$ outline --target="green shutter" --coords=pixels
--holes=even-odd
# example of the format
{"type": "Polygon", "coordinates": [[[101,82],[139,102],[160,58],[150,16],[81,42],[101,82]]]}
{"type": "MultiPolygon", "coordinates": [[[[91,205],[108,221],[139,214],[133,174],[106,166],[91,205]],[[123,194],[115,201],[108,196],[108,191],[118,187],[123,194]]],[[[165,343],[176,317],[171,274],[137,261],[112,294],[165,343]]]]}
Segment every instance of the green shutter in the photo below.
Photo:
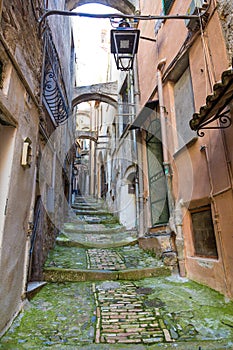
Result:
{"type": "Polygon", "coordinates": [[[172,4],[173,4],[175,0],[162,0],[163,2],[163,11],[166,16],[169,12],[172,6],[172,4]]]}
{"type": "Polygon", "coordinates": [[[168,223],[169,217],[169,213],[167,197],[167,189],[166,180],[163,167],[163,154],[161,138],[161,128],[159,119],[153,120],[148,129],[147,137],[146,141],[147,147],[148,173],[149,182],[150,198],[151,214],[152,226],[164,224],[168,223]]]}

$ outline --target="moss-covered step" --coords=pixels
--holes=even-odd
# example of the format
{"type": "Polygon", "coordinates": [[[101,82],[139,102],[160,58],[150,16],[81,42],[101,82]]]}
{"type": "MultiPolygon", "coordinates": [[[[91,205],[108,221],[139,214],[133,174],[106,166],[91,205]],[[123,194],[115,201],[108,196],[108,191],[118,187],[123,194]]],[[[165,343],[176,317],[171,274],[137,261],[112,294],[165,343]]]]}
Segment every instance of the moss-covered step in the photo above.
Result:
{"type": "Polygon", "coordinates": [[[51,282],[82,282],[93,281],[102,281],[109,280],[113,281],[120,280],[138,280],[151,277],[158,277],[167,276],[171,275],[171,270],[167,267],[154,267],[139,269],[130,269],[118,271],[88,270],[90,269],[83,270],[73,269],[51,268],[45,268],[43,272],[43,277],[44,281],[51,282]]]}
{"type": "Polygon", "coordinates": [[[69,232],[65,231],[57,237],[57,244],[65,246],[73,246],[91,248],[111,248],[124,246],[128,245],[137,244],[138,242],[137,235],[137,231],[125,231],[116,233],[94,232],[96,231],[88,232],[69,232]]]}

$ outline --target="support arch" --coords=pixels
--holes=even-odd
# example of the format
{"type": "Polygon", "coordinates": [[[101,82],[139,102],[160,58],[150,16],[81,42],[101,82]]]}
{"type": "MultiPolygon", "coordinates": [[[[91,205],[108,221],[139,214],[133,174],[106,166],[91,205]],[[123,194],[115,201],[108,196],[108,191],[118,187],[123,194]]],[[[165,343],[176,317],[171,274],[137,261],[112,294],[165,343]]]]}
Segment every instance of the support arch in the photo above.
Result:
{"type": "Polygon", "coordinates": [[[111,97],[110,96],[98,93],[87,93],[85,94],[78,95],[73,99],[72,103],[72,107],[74,107],[78,104],[89,101],[94,100],[96,100],[100,102],[104,102],[111,105],[116,108],[117,108],[117,101],[111,97]]]}
{"type": "Polygon", "coordinates": [[[86,4],[95,3],[111,7],[123,13],[131,14],[135,13],[136,9],[136,7],[135,3],[138,3],[138,1],[118,0],[119,1],[113,0],[95,0],[97,1],[89,0],[66,0],[66,9],[71,11],[78,7],[86,4]]]}

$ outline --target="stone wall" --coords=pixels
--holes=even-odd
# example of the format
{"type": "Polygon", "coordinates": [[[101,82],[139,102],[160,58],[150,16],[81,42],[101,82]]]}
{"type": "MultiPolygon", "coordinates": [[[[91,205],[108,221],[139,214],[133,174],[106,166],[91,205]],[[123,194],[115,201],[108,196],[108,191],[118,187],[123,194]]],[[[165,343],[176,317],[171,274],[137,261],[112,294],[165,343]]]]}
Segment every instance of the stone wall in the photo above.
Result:
{"type": "Polygon", "coordinates": [[[229,59],[229,65],[231,65],[233,56],[233,4],[232,0],[219,0],[217,1],[218,5],[218,11],[223,30],[224,35],[226,42],[226,46],[229,59]]]}
{"type": "MultiPolygon", "coordinates": [[[[12,154],[12,162],[11,167],[6,167],[7,163],[1,155],[0,170],[0,185],[8,180],[8,187],[3,195],[2,191],[0,198],[0,218],[3,218],[0,228],[0,267],[1,283],[0,294],[1,306],[0,335],[5,332],[22,308],[25,297],[27,285],[30,244],[31,240],[35,206],[35,198],[48,190],[49,184],[45,183],[44,188],[39,188],[38,181],[39,155],[47,141],[47,136],[51,134],[55,128],[45,108],[40,106],[42,74],[43,70],[43,41],[39,31],[38,16],[32,6],[36,1],[7,0],[0,3],[0,61],[2,68],[2,80],[0,86],[0,129],[6,140],[5,145],[1,139],[5,151],[12,154]],[[22,165],[22,152],[25,139],[30,139],[31,155],[31,163],[26,166],[22,165]],[[42,110],[47,115],[42,125],[42,110]],[[12,129],[10,133],[5,132],[6,127],[12,129]],[[1,17],[1,6],[3,4],[1,17]]],[[[53,25],[50,30],[60,34],[60,39],[53,43],[61,48],[57,51],[61,62],[63,78],[66,78],[65,83],[68,103],[71,107],[71,62],[70,58],[71,48],[71,32],[68,19],[62,23],[57,15],[53,21],[53,25]],[[68,34],[68,41],[64,40],[68,34]]],[[[39,278],[42,266],[48,251],[54,243],[57,231],[44,209],[41,211],[41,218],[40,233],[35,243],[34,260],[30,261],[34,264],[32,269],[34,278],[39,278]]],[[[53,168],[60,165],[58,157],[56,159],[57,164],[53,163],[53,152],[51,152],[48,168],[51,176],[53,168]]],[[[70,130],[59,134],[60,144],[64,147],[64,139],[70,130]]],[[[62,183],[59,189],[59,197],[64,196],[62,183]]],[[[64,0],[55,2],[64,7],[64,0]]],[[[62,202],[60,210],[64,210],[62,202]]],[[[58,183],[55,178],[54,183],[58,183]]],[[[61,215],[60,211],[56,215],[61,215]]]]}
{"type": "Polygon", "coordinates": [[[24,4],[19,0],[10,0],[4,2],[2,14],[2,28],[4,37],[15,56],[16,60],[25,76],[27,81],[35,96],[39,97],[39,90],[42,62],[42,41],[38,39],[38,27],[35,23],[35,18],[31,6],[28,6],[25,2],[24,4]]]}

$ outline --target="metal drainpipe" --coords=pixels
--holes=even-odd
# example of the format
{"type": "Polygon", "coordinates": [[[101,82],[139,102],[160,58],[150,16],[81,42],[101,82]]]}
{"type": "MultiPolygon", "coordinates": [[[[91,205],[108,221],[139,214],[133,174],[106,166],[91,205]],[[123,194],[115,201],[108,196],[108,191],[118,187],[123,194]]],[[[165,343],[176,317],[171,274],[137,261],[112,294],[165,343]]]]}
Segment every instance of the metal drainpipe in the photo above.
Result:
{"type": "MultiPolygon", "coordinates": [[[[136,130],[133,130],[133,138],[135,154],[138,155],[136,180],[135,184],[136,190],[135,188],[136,196],[137,221],[138,233],[139,237],[143,237],[144,235],[144,218],[143,211],[144,213],[143,198],[142,194],[143,192],[143,184],[142,171],[140,170],[142,165],[142,161],[141,152],[138,147],[137,144],[137,137],[136,130]]],[[[133,73],[134,71],[134,82],[133,86],[134,88],[131,95],[132,96],[135,107],[134,106],[135,115],[137,115],[139,110],[139,93],[138,72],[137,58],[135,56],[134,68],[133,73]]]]}
{"type": "Polygon", "coordinates": [[[227,268],[225,264],[224,258],[226,255],[224,251],[224,246],[222,240],[222,232],[219,221],[219,214],[217,205],[216,201],[214,197],[214,188],[212,176],[211,172],[209,154],[208,149],[206,145],[202,145],[200,150],[205,152],[206,162],[207,164],[208,174],[210,185],[210,195],[209,197],[213,205],[212,207],[214,212],[214,219],[218,234],[219,244],[220,242],[219,247],[221,251],[222,264],[224,272],[224,281],[227,295],[230,295],[227,280],[227,276],[228,276],[227,272],[227,268]]]}
{"type": "MultiPolygon", "coordinates": [[[[134,92],[134,85],[133,72],[130,71],[129,75],[130,83],[130,96],[131,102],[131,118],[130,123],[132,123],[134,114],[136,114],[136,109],[134,103],[135,103],[134,92]]],[[[136,209],[136,214],[135,223],[136,229],[138,226],[139,220],[138,222],[139,215],[139,205],[138,201],[139,195],[138,174],[138,164],[136,164],[136,172],[135,185],[135,189],[136,209]]],[[[135,154],[136,156],[137,152],[137,144],[135,130],[132,130],[133,144],[133,151],[135,154]]]]}
{"type": "MultiPolygon", "coordinates": [[[[181,208],[175,210],[174,206],[174,202],[172,194],[171,173],[168,148],[167,137],[166,119],[163,95],[162,76],[162,70],[166,62],[166,59],[162,59],[159,63],[157,67],[157,74],[158,92],[160,112],[161,128],[162,137],[163,159],[163,163],[166,181],[167,189],[168,203],[170,215],[170,221],[171,219],[171,214],[177,216],[177,212],[180,217],[181,208]]],[[[184,244],[182,228],[182,219],[178,219],[178,221],[176,217],[176,250],[178,260],[179,270],[180,276],[184,277],[186,273],[185,269],[184,256],[184,244]]]]}
{"type": "Polygon", "coordinates": [[[163,162],[164,170],[166,178],[168,198],[169,210],[171,214],[173,210],[174,209],[170,177],[171,174],[170,169],[170,165],[168,153],[167,133],[166,126],[166,120],[164,102],[163,94],[162,77],[162,69],[163,69],[166,62],[166,59],[162,59],[159,63],[157,67],[157,76],[158,92],[159,102],[160,114],[162,139],[163,157],[163,162]]]}
{"type": "Polygon", "coordinates": [[[33,229],[34,211],[36,194],[36,184],[37,170],[37,166],[35,166],[34,172],[33,183],[31,200],[30,207],[28,222],[28,226],[26,240],[25,252],[24,265],[23,287],[22,293],[22,297],[25,298],[26,296],[28,279],[29,274],[30,258],[31,240],[32,233],[33,229]]]}

